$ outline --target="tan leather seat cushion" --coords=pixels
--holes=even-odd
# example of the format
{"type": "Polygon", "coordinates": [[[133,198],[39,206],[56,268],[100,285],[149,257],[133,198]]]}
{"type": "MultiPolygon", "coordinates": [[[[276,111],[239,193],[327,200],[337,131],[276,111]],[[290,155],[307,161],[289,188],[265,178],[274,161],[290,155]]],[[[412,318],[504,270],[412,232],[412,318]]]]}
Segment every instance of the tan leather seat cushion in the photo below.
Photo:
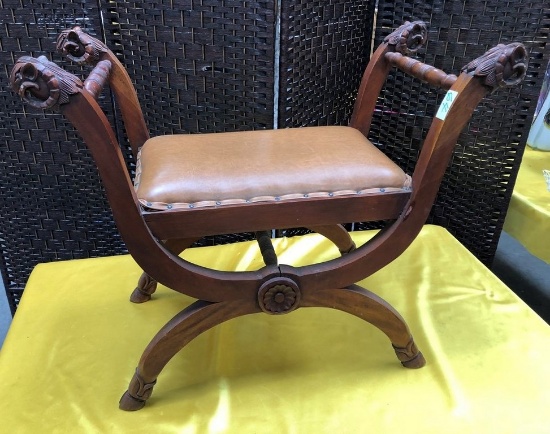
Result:
{"type": "Polygon", "coordinates": [[[143,206],[153,209],[166,209],[187,208],[291,199],[358,194],[369,194],[410,189],[410,178],[357,130],[350,127],[331,126],[209,134],[177,135],[161,136],[148,140],[142,148],[138,160],[135,186],[138,197],[143,206]]]}

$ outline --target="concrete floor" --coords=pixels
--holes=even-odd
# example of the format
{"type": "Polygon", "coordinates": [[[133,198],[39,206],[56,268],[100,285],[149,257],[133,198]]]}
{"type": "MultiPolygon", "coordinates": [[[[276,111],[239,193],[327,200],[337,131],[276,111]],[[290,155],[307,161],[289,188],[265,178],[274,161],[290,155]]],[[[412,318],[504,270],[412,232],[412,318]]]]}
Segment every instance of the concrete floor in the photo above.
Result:
{"type": "MultiPolygon", "coordinates": [[[[517,241],[504,232],[499,243],[492,270],[498,277],[512,289],[538,313],[544,320],[550,324],[550,265],[529,254],[517,241]]],[[[0,347],[12,321],[3,284],[0,280],[0,347]]]]}

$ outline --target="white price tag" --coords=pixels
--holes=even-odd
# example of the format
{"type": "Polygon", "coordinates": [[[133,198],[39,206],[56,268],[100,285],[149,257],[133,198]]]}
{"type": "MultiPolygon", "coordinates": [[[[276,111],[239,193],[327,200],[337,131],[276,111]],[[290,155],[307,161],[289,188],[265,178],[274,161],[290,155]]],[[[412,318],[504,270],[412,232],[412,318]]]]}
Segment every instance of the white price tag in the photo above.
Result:
{"type": "Polygon", "coordinates": [[[441,103],[437,112],[436,117],[437,118],[444,121],[455,99],[458,94],[458,92],[451,90],[449,90],[441,103]]]}

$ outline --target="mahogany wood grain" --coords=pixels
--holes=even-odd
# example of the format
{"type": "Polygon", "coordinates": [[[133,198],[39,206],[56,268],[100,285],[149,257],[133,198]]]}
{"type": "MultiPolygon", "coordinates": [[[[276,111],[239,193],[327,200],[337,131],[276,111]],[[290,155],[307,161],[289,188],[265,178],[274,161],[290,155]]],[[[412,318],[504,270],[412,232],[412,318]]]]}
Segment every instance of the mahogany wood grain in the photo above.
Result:
{"type": "Polygon", "coordinates": [[[138,410],[144,406],[151,393],[158,376],[168,361],[192,340],[205,331],[228,320],[249,314],[260,312],[260,309],[253,299],[227,302],[212,303],[198,300],[179,313],[160,330],[145,349],[137,367],[128,389],[123,395],[118,406],[124,410],[131,411],[138,410]]]}
{"type": "Polygon", "coordinates": [[[241,205],[227,205],[211,208],[202,208],[148,212],[143,212],[143,217],[152,233],[157,237],[163,239],[178,238],[199,235],[211,235],[262,230],[267,227],[277,229],[345,223],[355,221],[380,220],[396,219],[401,213],[410,196],[410,192],[331,198],[313,198],[241,205]]]}
{"type": "Polygon", "coordinates": [[[385,55],[392,47],[387,42],[383,42],[374,53],[369,62],[363,75],[355,102],[349,125],[357,129],[362,132],[364,136],[368,138],[373,115],[380,92],[384,84],[392,65],[386,60],[385,55]]]}
{"type": "Polygon", "coordinates": [[[392,65],[422,81],[426,82],[436,87],[439,87],[447,90],[453,85],[457,78],[457,76],[453,74],[448,74],[439,69],[415,59],[408,57],[396,52],[387,52],[385,57],[392,65]]]}
{"type": "Polygon", "coordinates": [[[256,272],[234,273],[207,269],[185,261],[166,249],[159,239],[176,238],[187,238],[187,236],[165,237],[154,238],[141,213],[141,208],[137,199],[118,144],[105,116],[92,96],[85,89],[72,97],[71,104],[61,105],[61,110],[73,124],[90,147],[91,153],[97,164],[114,217],[122,237],[133,257],[148,275],[168,287],[196,298],[212,301],[218,301],[251,297],[257,292],[258,282],[274,274],[278,274],[278,269],[267,267],[256,272]]]}
{"type": "Polygon", "coordinates": [[[458,137],[479,101],[488,93],[489,89],[479,83],[476,78],[462,73],[452,89],[459,93],[447,116],[447,121],[435,118],[424,143],[413,177],[413,192],[404,208],[404,211],[395,222],[378,233],[370,242],[347,255],[327,263],[312,265],[285,271],[298,277],[299,285],[306,287],[314,287],[318,285],[337,287],[346,287],[377,271],[398,257],[410,244],[419,233],[428,216],[458,137]]]}
{"type": "Polygon", "coordinates": [[[389,339],[403,366],[410,368],[419,368],[425,365],[425,360],[422,354],[417,348],[405,320],[390,304],[375,294],[357,285],[351,285],[350,287],[341,289],[335,288],[318,291],[311,291],[304,294],[302,301],[302,307],[324,307],[341,310],[356,316],[380,329],[389,339]]]}
{"type": "MultiPolygon", "coordinates": [[[[136,287],[130,297],[130,301],[134,303],[142,303],[150,300],[152,294],[156,291],[158,282],[145,272],[143,272],[139,279],[136,287]]],[[[175,255],[178,255],[194,243],[200,239],[200,237],[191,237],[193,238],[174,239],[164,240],[163,243],[166,248],[175,255]]]]}
{"type": "Polygon", "coordinates": [[[337,225],[317,225],[313,226],[311,225],[306,228],[309,229],[324,236],[326,238],[332,241],[338,248],[341,254],[346,254],[356,249],[356,245],[345,228],[339,224],[337,225]]]}
{"type": "Polygon", "coordinates": [[[123,120],[130,145],[135,159],[140,148],[150,136],[146,125],[135,88],[125,68],[114,53],[102,42],[85,33],[79,26],[61,32],[57,40],[57,49],[73,61],[84,64],[96,65],[100,62],[109,62],[111,66],[111,73],[109,77],[109,84],[115,95],[123,120]]]}
{"type": "Polygon", "coordinates": [[[93,97],[97,99],[99,95],[108,81],[112,66],[111,62],[107,60],[102,61],[98,62],[84,82],[84,87],[93,97]]]}

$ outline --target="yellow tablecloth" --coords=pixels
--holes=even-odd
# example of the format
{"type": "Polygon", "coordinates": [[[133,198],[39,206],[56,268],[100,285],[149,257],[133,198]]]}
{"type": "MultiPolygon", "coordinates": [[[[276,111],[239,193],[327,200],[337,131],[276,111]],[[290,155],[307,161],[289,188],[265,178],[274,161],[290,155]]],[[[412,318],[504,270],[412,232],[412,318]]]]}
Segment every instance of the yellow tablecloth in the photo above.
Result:
{"type": "Polygon", "coordinates": [[[550,152],[540,151],[527,147],[522,160],[504,226],[504,230],[519,241],[531,253],[550,264],[550,194],[542,173],[543,169],[550,170],[550,152]]]}
{"type": "MultiPolygon", "coordinates": [[[[343,433],[550,433],[548,410],[550,402],[550,328],[441,227],[427,226],[412,246],[398,260],[362,283],[392,303],[403,314],[428,362],[424,368],[410,371],[400,366],[385,335],[356,317],[326,309],[301,309],[286,316],[253,315],[232,320],[198,337],[173,359],[164,370],[146,407],[134,414],[118,410],[118,402],[149,339],[173,315],[192,301],[186,297],[161,287],[150,302],[138,306],[126,301],[141,271],[128,256],[62,262],[39,265],[32,274],[0,355],[0,376],[3,398],[0,407],[0,431],[8,433],[343,433]]],[[[186,258],[222,268],[258,266],[259,260],[255,243],[189,250],[186,258]]],[[[282,263],[295,263],[304,252],[309,260],[321,260],[337,252],[318,235],[276,241],[282,263]]],[[[355,233],[355,241],[362,242],[372,234],[355,233]]]]}

